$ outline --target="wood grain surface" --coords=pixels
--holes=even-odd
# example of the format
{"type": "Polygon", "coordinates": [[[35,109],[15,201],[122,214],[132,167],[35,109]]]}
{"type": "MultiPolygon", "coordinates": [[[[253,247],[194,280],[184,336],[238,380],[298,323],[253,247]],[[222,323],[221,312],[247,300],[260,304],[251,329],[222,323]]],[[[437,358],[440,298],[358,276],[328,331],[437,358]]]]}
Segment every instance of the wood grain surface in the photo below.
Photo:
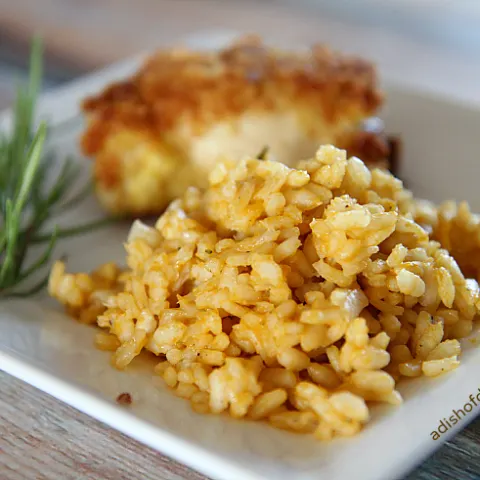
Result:
{"type": "MultiPolygon", "coordinates": [[[[363,54],[376,61],[382,74],[408,84],[438,91],[466,101],[480,103],[480,60],[471,51],[480,51],[474,36],[464,49],[459,41],[445,46],[447,35],[442,35],[443,43],[438,43],[438,36],[428,36],[428,32],[445,31],[439,22],[450,15],[438,8],[443,2],[453,8],[447,0],[418,0],[409,24],[425,22],[418,37],[409,34],[408,11],[403,1],[402,14],[407,34],[384,23],[372,24],[373,13],[363,12],[362,18],[370,18],[368,23],[356,22],[351,15],[344,21],[329,8],[327,13],[312,7],[314,0],[282,1],[268,0],[235,2],[202,0],[0,0],[0,51],[25,51],[30,37],[34,31],[42,33],[46,41],[49,63],[62,73],[62,78],[99,67],[143,50],[170,43],[189,34],[221,28],[287,38],[294,42],[306,43],[325,41],[344,50],[363,54]]],[[[0,480],[121,480],[125,479],[168,480],[201,480],[205,477],[136,442],[16,379],[0,372],[0,480]]],[[[405,480],[480,480],[480,419],[478,419],[409,475],[405,480]]],[[[455,21],[460,25],[470,25],[480,12],[473,8],[477,1],[461,1],[463,10],[456,10],[455,21]]],[[[12,95],[11,79],[2,73],[0,64],[0,105],[7,105],[12,95]]],[[[378,10],[381,2],[368,0],[368,4],[378,10]]],[[[389,0],[389,6],[400,0],[389,0]]]]}
{"type": "Polygon", "coordinates": [[[178,480],[182,479],[199,480],[206,478],[131,439],[20,381],[0,371],[0,479],[5,480],[76,480],[80,479],[105,480],[178,480]]]}
{"type": "MultiPolygon", "coordinates": [[[[83,414],[7,374],[0,372],[0,479],[5,480],[86,480],[205,480],[205,477],[83,414]]],[[[480,476],[480,417],[408,476],[405,480],[478,480],[480,476]]]]}

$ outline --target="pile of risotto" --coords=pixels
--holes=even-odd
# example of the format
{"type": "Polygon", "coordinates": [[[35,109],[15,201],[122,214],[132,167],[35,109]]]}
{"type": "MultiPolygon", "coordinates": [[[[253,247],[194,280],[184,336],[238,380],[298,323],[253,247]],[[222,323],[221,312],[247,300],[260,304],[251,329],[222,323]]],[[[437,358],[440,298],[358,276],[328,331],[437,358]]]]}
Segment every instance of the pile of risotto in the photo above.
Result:
{"type": "Polygon", "coordinates": [[[313,159],[301,162],[296,170],[273,161],[250,158],[237,162],[222,161],[211,173],[206,192],[191,188],[159,218],[154,228],[135,221],[126,245],[128,269],[122,270],[110,263],[89,274],[67,274],[63,263],[54,264],[48,290],[81,322],[98,324],[106,332],[97,334],[97,346],[113,352],[113,364],[122,370],[145,349],[159,357],[155,371],[178,396],[188,399],[195,411],[205,413],[227,412],[234,417],[266,421],[278,428],[313,434],[320,439],[353,435],[369,420],[370,402],[402,403],[396,384],[402,377],[435,376],[458,367],[461,348],[458,339],[469,335],[480,307],[477,279],[466,279],[462,269],[475,278],[479,271],[467,261],[480,255],[479,220],[463,205],[447,204],[439,208],[427,202],[416,201],[397,178],[382,170],[369,170],[361,161],[332,146],[322,146],[313,159]]]}

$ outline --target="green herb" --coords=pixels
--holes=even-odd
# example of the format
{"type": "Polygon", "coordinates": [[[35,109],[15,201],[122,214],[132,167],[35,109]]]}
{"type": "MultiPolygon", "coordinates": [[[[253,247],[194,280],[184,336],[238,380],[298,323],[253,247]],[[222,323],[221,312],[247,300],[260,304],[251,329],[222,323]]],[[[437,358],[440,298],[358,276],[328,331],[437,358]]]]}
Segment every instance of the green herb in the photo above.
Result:
{"type": "Polygon", "coordinates": [[[35,106],[42,76],[42,49],[40,41],[36,39],[32,44],[28,85],[18,87],[16,99],[13,110],[13,119],[11,133],[7,134],[0,132],[0,296],[26,296],[37,292],[47,284],[48,274],[27,288],[24,284],[30,277],[48,264],[57,240],[62,237],[83,233],[113,220],[105,219],[70,229],[62,229],[57,226],[50,232],[44,232],[44,225],[56,214],[60,211],[78,204],[87,194],[86,188],[70,199],[70,193],[74,188],[79,171],[70,157],[62,163],[59,173],[52,179],[47,179],[47,175],[52,159],[43,154],[43,149],[47,136],[48,125],[43,121],[34,129],[35,106]],[[47,243],[43,252],[27,266],[27,257],[33,244],[47,243]]]}
{"type": "Polygon", "coordinates": [[[259,153],[256,158],[259,160],[266,160],[267,154],[268,156],[269,148],[270,147],[266,146],[262,148],[262,149],[259,153]]]}

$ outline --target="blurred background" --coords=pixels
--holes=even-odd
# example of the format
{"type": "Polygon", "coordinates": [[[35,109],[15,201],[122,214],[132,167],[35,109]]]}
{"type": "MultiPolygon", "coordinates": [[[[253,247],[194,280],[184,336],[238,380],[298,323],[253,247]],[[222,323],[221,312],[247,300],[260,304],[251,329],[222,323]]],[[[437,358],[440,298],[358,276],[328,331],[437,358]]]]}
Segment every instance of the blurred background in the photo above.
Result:
{"type": "Polygon", "coordinates": [[[377,61],[382,73],[388,77],[441,91],[454,90],[467,100],[480,99],[478,84],[480,77],[480,1],[474,0],[152,0],[0,0],[0,109],[9,104],[13,95],[14,79],[25,74],[28,55],[28,45],[33,32],[42,33],[47,47],[46,87],[53,86],[133,54],[159,46],[175,43],[189,35],[221,29],[243,32],[260,32],[269,37],[300,43],[325,42],[349,52],[359,53],[377,61]]]}

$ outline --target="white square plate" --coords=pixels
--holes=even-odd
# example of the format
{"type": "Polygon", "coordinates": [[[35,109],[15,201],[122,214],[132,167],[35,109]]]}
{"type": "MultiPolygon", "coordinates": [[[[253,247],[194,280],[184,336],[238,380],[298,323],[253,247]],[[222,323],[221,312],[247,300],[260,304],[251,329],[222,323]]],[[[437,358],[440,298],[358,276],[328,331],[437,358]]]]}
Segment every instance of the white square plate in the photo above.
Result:
{"type": "MultiPolygon", "coordinates": [[[[403,475],[480,412],[480,405],[435,442],[430,433],[437,429],[440,421],[467,402],[470,394],[476,394],[480,385],[480,349],[465,340],[461,367],[454,372],[438,379],[420,378],[399,386],[406,402],[400,407],[383,406],[373,409],[373,419],[361,434],[352,439],[321,443],[308,436],[300,436],[276,430],[263,424],[235,420],[220,416],[202,416],[194,413],[185,401],[174,396],[154,378],[148,359],[141,359],[123,373],[115,370],[109,365],[109,354],[95,349],[93,345],[94,329],[77,323],[64,315],[56,305],[43,294],[30,301],[5,301],[0,304],[0,368],[136,439],[216,479],[229,480],[297,480],[392,479],[403,475]],[[132,392],[134,403],[129,407],[118,406],[114,399],[122,392],[132,392]]],[[[401,135],[404,147],[399,174],[417,195],[437,201],[449,198],[469,200],[474,210],[480,210],[480,196],[478,192],[480,136],[480,111],[423,93],[387,86],[388,106],[383,115],[389,131],[401,135]]],[[[49,118],[53,126],[52,148],[61,156],[72,153],[78,157],[77,140],[82,125],[77,102],[87,94],[97,91],[104,85],[135,70],[138,59],[110,68],[45,96],[40,104],[40,116],[49,118]]],[[[108,260],[123,261],[123,241],[128,230],[127,225],[116,225],[83,237],[66,240],[59,244],[56,254],[68,254],[68,268],[72,271],[89,269],[108,260]]],[[[92,198],[60,222],[71,225],[99,215],[96,201],[92,198]]],[[[223,43],[222,36],[207,38],[193,46],[211,46],[223,43]]],[[[89,161],[82,159],[83,173],[88,176],[89,161]]]]}

